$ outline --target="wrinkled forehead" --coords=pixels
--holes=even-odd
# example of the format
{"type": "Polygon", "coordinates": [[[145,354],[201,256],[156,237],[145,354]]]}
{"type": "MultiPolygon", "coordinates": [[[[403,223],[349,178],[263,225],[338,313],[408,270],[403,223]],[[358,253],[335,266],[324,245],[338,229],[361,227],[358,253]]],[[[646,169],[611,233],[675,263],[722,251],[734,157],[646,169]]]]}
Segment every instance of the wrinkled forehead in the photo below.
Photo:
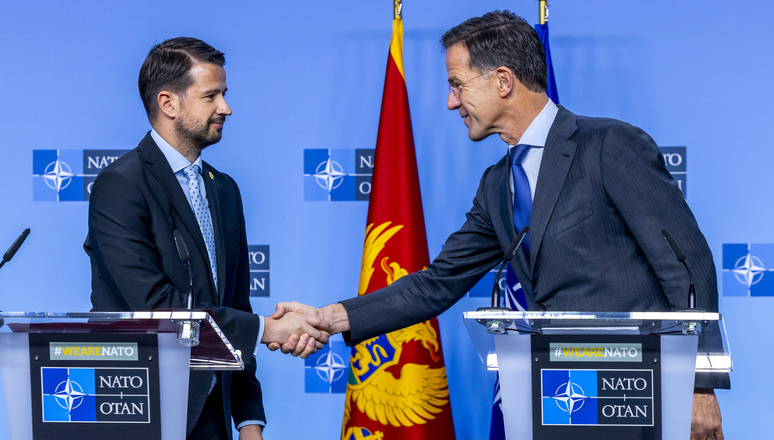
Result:
{"type": "Polygon", "coordinates": [[[466,47],[462,43],[458,43],[448,48],[445,55],[445,64],[449,81],[453,79],[461,79],[469,76],[476,72],[469,66],[469,53],[466,47]]]}

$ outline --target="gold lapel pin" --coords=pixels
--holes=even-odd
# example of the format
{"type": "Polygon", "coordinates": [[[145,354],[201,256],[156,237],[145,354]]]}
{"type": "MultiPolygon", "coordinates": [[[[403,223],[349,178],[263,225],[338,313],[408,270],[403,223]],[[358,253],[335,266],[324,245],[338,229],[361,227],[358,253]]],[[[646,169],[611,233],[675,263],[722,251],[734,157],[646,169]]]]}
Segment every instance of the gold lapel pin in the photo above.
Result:
{"type": "Polygon", "coordinates": [[[209,176],[211,180],[214,180],[214,176],[212,172],[209,172],[209,176]]]}

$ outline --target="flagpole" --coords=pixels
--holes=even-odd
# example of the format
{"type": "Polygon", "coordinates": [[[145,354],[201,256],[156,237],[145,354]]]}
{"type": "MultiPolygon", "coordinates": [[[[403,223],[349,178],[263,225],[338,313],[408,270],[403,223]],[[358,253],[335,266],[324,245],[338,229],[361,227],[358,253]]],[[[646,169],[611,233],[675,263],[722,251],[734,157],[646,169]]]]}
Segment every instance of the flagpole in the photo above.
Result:
{"type": "Polygon", "coordinates": [[[394,19],[397,20],[402,20],[402,0],[394,0],[394,19]]]}
{"type": "Polygon", "coordinates": [[[539,0],[539,24],[545,24],[548,20],[548,9],[547,0],[539,0]]]}

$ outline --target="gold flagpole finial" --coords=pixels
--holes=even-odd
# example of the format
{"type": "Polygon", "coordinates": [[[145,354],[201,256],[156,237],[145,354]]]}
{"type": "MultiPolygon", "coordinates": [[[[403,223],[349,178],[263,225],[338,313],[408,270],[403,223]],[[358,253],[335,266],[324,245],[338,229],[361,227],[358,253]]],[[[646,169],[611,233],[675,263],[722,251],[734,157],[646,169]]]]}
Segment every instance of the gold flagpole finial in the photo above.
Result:
{"type": "Polygon", "coordinates": [[[547,0],[539,0],[539,24],[543,25],[544,24],[548,21],[548,9],[547,0]]]}
{"type": "Polygon", "coordinates": [[[402,0],[394,0],[394,19],[397,20],[402,20],[402,0]]]}

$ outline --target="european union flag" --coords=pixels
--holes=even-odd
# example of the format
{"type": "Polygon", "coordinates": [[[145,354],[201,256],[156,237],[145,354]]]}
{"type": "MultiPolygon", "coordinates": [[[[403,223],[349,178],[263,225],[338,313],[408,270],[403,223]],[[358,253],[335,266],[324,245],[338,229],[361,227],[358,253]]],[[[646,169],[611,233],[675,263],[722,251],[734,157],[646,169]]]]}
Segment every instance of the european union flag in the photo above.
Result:
{"type": "Polygon", "coordinates": [[[535,29],[537,32],[545,51],[548,74],[547,88],[546,92],[548,96],[557,106],[559,103],[558,93],[556,85],[552,61],[549,44],[549,36],[548,23],[535,25],[535,29]]]}

